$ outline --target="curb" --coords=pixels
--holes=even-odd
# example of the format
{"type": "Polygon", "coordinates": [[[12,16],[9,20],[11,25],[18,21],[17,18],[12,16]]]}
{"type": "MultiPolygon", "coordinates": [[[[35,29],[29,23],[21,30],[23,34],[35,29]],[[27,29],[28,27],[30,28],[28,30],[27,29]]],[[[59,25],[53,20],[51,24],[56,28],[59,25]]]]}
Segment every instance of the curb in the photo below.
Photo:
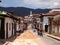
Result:
{"type": "Polygon", "coordinates": [[[47,36],[57,40],[60,41],[60,37],[54,36],[55,35],[46,34],[47,36]]]}

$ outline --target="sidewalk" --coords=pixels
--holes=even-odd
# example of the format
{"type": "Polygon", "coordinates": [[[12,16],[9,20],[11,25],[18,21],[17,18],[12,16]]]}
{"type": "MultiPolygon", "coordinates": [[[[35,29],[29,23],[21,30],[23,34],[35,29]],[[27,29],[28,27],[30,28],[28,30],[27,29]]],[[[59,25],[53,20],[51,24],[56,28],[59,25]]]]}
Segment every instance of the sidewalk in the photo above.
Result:
{"type": "Polygon", "coordinates": [[[1,44],[3,45],[7,45],[11,42],[12,42],[16,39],[17,35],[15,36],[14,36],[4,41],[6,42],[1,44]]]}
{"type": "Polygon", "coordinates": [[[49,37],[50,37],[59,41],[60,41],[60,37],[55,36],[47,33],[43,33],[46,35],[49,37]]]}

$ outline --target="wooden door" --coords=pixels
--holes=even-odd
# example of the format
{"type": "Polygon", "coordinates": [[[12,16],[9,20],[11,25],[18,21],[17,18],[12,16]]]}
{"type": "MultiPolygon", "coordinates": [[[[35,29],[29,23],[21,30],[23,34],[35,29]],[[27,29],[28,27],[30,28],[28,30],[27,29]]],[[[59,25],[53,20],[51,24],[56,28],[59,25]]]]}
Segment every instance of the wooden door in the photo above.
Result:
{"type": "Polygon", "coordinates": [[[48,25],[45,25],[45,32],[48,32],[48,25]]]}

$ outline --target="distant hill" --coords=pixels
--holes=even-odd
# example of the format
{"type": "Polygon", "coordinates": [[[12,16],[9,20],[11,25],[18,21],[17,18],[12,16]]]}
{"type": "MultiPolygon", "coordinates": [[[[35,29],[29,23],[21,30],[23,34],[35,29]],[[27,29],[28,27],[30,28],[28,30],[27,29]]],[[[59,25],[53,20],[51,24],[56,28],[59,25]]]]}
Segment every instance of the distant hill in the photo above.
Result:
{"type": "Polygon", "coordinates": [[[49,12],[51,9],[34,9],[23,7],[0,7],[0,10],[3,10],[9,12],[15,12],[13,14],[16,16],[25,16],[30,14],[30,10],[31,11],[36,14],[45,13],[49,12]]]}

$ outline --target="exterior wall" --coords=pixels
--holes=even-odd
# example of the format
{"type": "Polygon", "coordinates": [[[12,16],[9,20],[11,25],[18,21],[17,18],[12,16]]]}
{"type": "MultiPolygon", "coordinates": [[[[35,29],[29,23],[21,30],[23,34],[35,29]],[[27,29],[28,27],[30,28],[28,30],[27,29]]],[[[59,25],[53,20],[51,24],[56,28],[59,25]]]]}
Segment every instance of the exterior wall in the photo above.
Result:
{"type": "Polygon", "coordinates": [[[12,33],[14,37],[15,32],[14,27],[14,22],[12,27],[13,29],[12,28],[13,32],[14,33],[12,33]]]}
{"type": "Polygon", "coordinates": [[[20,30],[23,31],[24,25],[22,22],[20,25],[20,30]]]}
{"type": "MultiPolygon", "coordinates": [[[[52,28],[52,32],[54,33],[58,33],[58,29],[57,25],[53,25],[52,28]]],[[[59,34],[60,32],[60,25],[59,27],[59,34]]]]}
{"type": "MultiPolygon", "coordinates": [[[[58,31],[57,26],[55,26],[55,33],[57,33],[58,31]]],[[[60,34],[60,25],[59,27],[59,32],[60,34]]]]}
{"type": "Polygon", "coordinates": [[[19,24],[17,23],[16,31],[19,31],[19,24]]]}
{"type": "Polygon", "coordinates": [[[7,34],[6,29],[6,23],[8,23],[8,38],[12,36],[13,35],[12,32],[12,27],[13,19],[6,17],[5,18],[5,39],[6,37],[6,32],[7,34]]]}
{"type": "Polygon", "coordinates": [[[60,32],[60,25],[59,27],[59,34],[60,32]]]}
{"type": "Polygon", "coordinates": [[[13,36],[15,34],[14,31],[14,22],[13,25],[13,36]]]}
{"type": "Polygon", "coordinates": [[[36,18],[37,23],[40,23],[41,18],[40,20],[40,18],[36,18]]]}
{"type": "Polygon", "coordinates": [[[55,26],[55,29],[54,27],[55,30],[55,34],[57,31],[57,26],[55,26]]]}
{"type": "Polygon", "coordinates": [[[43,19],[43,30],[45,30],[45,25],[48,25],[48,21],[49,21],[47,16],[44,16],[43,19]]]}
{"type": "Polygon", "coordinates": [[[40,29],[40,21],[41,19],[40,18],[36,18],[37,25],[36,26],[37,29],[40,29]]]}
{"type": "Polygon", "coordinates": [[[55,33],[55,27],[52,23],[52,32],[55,33]]]}

